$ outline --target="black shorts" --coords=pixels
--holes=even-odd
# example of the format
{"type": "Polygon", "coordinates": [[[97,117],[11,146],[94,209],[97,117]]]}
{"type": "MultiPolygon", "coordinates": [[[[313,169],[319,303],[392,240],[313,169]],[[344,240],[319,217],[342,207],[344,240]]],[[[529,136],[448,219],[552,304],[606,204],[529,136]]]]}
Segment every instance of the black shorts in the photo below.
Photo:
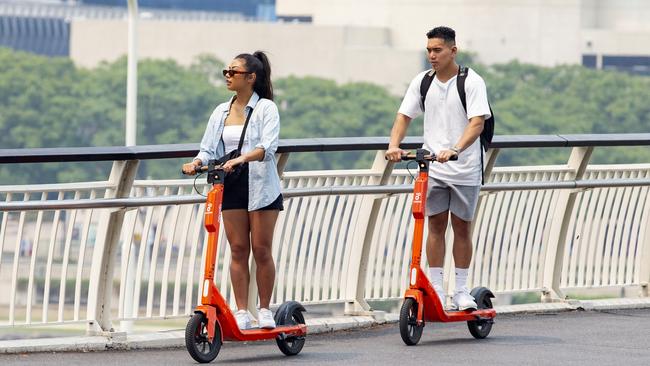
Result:
{"type": "MultiPolygon", "coordinates": [[[[248,203],[249,199],[248,194],[248,164],[245,164],[240,175],[237,179],[231,179],[230,177],[226,177],[224,184],[224,191],[222,205],[222,210],[248,209],[248,203]]],[[[272,203],[257,210],[283,210],[283,197],[281,193],[272,203]]]]}

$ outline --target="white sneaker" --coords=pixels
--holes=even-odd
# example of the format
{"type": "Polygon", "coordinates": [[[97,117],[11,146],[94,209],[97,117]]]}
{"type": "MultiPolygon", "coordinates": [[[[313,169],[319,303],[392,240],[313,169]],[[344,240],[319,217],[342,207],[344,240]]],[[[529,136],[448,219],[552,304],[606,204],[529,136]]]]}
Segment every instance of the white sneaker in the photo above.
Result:
{"type": "Polygon", "coordinates": [[[470,293],[467,287],[461,287],[455,291],[452,301],[455,308],[461,311],[471,309],[477,309],[477,305],[474,298],[470,293]]]}
{"type": "Polygon", "coordinates": [[[268,309],[264,308],[260,308],[258,312],[258,323],[260,328],[268,329],[272,329],[276,327],[276,325],[272,312],[268,309]]]}
{"type": "Polygon", "coordinates": [[[433,287],[436,293],[437,294],[443,309],[444,310],[446,306],[446,297],[444,291],[442,287],[438,286],[432,284],[433,287]]]}
{"type": "Polygon", "coordinates": [[[252,327],[251,322],[251,318],[252,318],[248,310],[238,310],[235,314],[236,321],[238,326],[240,330],[244,330],[251,329],[252,327]]]}

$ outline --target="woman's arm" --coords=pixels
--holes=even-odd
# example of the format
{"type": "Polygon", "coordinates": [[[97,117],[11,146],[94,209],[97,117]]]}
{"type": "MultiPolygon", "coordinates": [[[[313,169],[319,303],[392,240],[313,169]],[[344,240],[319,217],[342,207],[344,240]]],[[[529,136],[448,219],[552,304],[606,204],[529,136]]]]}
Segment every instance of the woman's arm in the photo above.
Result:
{"type": "Polygon", "coordinates": [[[248,161],[254,161],[271,160],[277,150],[279,141],[280,123],[280,119],[278,109],[274,102],[270,102],[265,105],[263,110],[262,133],[260,142],[254,146],[254,150],[251,153],[261,149],[263,155],[255,155],[248,161]]]}

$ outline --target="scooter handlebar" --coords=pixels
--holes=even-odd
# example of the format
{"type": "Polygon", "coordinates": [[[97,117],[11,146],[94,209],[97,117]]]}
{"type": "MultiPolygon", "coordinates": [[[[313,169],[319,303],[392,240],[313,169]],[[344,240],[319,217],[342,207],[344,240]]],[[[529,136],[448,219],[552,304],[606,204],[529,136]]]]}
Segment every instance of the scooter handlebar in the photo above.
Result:
{"type": "MultiPolygon", "coordinates": [[[[199,173],[207,171],[209,168],[207,165],[205,166],[195,166],[194,169],[194,174],[199,173]]],[[[187,175],[189,174],[187,173],[181,169],[182,173],[182,174],[187,175]]]]}
{"type": "MultiPolygon", "coordinates": [[[[403,161],[416,160],[417,158],[416,154],[406,154],[401,156],[401,160],[403,161]]],[[[437,161],[435,154],[432,154],[428,155],[424,155],[424,159],[428,161],[437,161]]],[[[458,155],[454,155],[448,159],[451,161],[455,161],[458,160],[458,155]]]]}

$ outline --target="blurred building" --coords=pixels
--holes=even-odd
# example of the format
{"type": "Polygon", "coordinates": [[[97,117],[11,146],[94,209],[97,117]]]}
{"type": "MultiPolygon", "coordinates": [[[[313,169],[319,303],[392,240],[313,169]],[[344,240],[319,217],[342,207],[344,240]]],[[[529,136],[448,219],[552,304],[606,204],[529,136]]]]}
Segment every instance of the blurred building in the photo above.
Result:
{"type": "Polygon", "coordinates": [[[277,0],[276,10],[280,19],[286,18],[307,19],[314,25],[345,26],[366,26],[383,27],[389,30],[394,47],[405,49],[424,49],[426,31],[437,25],[446,25],[456,29],[458,48],[475,52],[481,61],[489,64],[518,60],[528,63],[549,66],[561,64],[582,64],[589,67],[623,70],[650,76],[650,1],[644,0],[398,0],[277,0]]]}
{"type": "MultiPolygon", "coordinates": [[[[413,75],[422,69],[422,54],[420,50],[401,50],[392,46],[389,31],[382,27],[365,27],[317,26],[307,23],[279,20],[275,16],[275,1],[263,0],[217,0],[211,1],[139,0],[140,19],[138,27],[138,57],[143,58],[171,58],[184,65],[190,64],[199,54],[210,53],[227,62],[237,54],[261,49],[269,52],[275,77],[312,75],[342,82],[357,81],[369,81],[386,87],[400,94],[408,81],[403,75],[413,75]]],[[[79,66],[92,67],[103,61],[113,61],[127,53],[127,0],[59,0],[0,0],[0,18],[3,23],[0,45],[52,56],[70,56],[79,66]],[[55,53],[41,47],[33,39],[49,45],[60,44],[55,53]],[[57,22],[63,30],[56,34],[47,29],[50,22],[57,22]]]]}
{"type": "MultiPolygon", "coordinates": [[[[218,12],[223,12],[238,13],[251,19],[273,21],[275,16],[275,0],[138,0],[139,7],[149,9],[161,9],[191,11],[218,12]]],[[[77,3],[88,5],[96,5],[116,7],[126,7],[127,0],[78,0],[77,3]]]]}
{"type": "MultiPolygon", "coordinates": [[[[513,60],[540,65],[579,64],[595,68],[624,70],[628,72],[650,75],[650,5],[650,1],[634,0],[354,0],[139,0],[140,11],[138,53],[140,58],[170,58],[189,65],[199,54],[210,53],[227,62],[236,54],[261,49],[269,52],[276,77],[310,75],[333,79],[339,82],[367,81],[386,86],[396,94],[401,94],[413,75],[427,67],[425,53],[426,31],[437,25],[448,25],[456,30],[459,49],[475,53],[480,61],[489,64],[513,60]]],[[[127,0],[0,0],[0,45],[51,56],[68,56],[81,66],[92,67],[103,61],[112,61],[127,53],[127,0]]]]}

